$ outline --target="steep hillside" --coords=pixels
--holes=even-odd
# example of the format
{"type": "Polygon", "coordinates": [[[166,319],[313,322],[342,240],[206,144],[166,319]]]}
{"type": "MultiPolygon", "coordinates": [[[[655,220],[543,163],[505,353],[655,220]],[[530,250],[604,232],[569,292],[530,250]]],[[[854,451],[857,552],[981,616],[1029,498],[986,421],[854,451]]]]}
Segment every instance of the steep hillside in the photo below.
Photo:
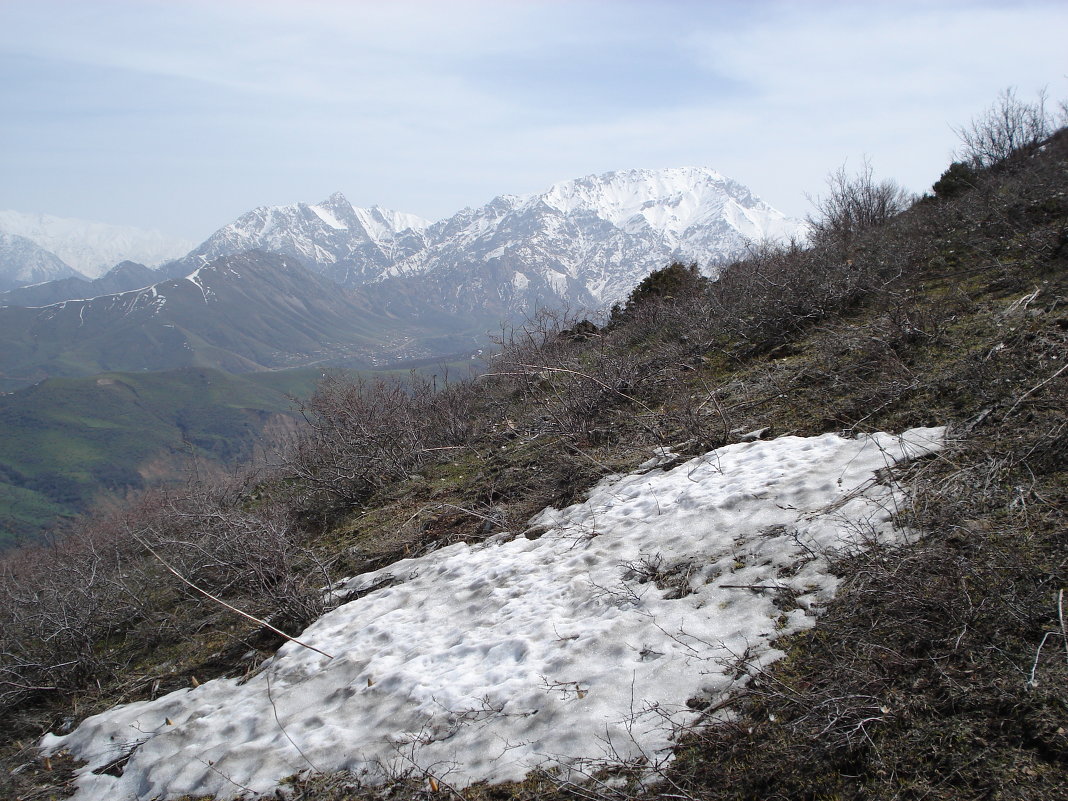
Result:
{"type": "Polygon", "coordinates": [[[71,791],[77,754],[81,798],[111,798],[110,791],[215,793],[222,799],[292,774],[279,792],[303,799],[532,799],[976,798],[1045,799],[1068,796],[1068,667],[1064,647],[1068,392],[1068,130],[989,162],[958,165],[937,183],[937,195],[855,225],[825,225],[815,247],[767,246],[724,268],[716,282],[681,264],[644,279],[609,320],[595,322],[547,317],[506,339],[479,380],[324,381],[306,407],[311,426],[271,469],[177,493],[160,493],[82,521],[60,547],[8,559],[0,589],[0,651],[10,796],[71,791]],[[373,766],[344,749],[352,726],[379,726],[390,738],[373,766]],[[948,425],[944,446],[903,453],[887,434],[948,425]],[[485,767],[514,753],[546,757],[521,778],[485,767]]]}

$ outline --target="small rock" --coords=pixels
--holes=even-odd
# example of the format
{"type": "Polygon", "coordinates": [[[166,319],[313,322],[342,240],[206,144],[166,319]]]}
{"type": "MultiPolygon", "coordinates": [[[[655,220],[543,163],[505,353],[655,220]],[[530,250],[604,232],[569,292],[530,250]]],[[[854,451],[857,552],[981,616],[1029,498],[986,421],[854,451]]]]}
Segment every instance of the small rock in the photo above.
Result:
{"type": "Polygon", "coordinates": [[[739,441],[744,442],[752,442],[766,438],[771,429],[770,427],[764,427],[739,435],[739,441]]]}

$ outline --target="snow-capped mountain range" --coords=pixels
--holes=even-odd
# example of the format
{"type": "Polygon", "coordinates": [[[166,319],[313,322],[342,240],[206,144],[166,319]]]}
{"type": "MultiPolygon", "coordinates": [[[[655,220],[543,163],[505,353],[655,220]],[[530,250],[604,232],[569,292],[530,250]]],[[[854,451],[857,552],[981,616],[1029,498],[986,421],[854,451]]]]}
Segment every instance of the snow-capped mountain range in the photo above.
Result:
{"type": "Polygon", "coordinates": [[[709,276],[743,253],[748,242],[804,235],[803,224],[787,218],[739,184],[706,167],[613,172],[559,183],[536,195],[501,195],[485,205],[431,224],[419,217],[376,207],[356,208],[340,192],[319,203],[256,208],[218,231],[186,255],[153,271],[132,264],[93,281],[71,277],[0,294],[0,378],[13,388],[48,375],[85,374],[102,369],[161,369],[156,362],[181,366],[188,358],[240,371],[306,364],[380,364],[400,359],[429,358],[478,350],[503,323],[516,323],[536,308],[565,306],[574,311],[598,311],[623,300],[646,275],[675,261],[694,262],[709,276]]]}
{"type": "Polygon", "coordinates": [[[543,193],[525,196],[502,195],[480,209],[464,211],[427,229],[428,247],[389,267],[384,277],[427,276],[443,294],[452,289],[456,298],[485,289],[499,296],[508,311],[521,311],[540,303],[566,302],[573,307],[599,308],[622,300],[644,276],[675,261],[696,262],[707,274],[715,274],[721,265],[741,254],[747,243],[767,238],[781,239],[802,234],[802,224],[788,218],[752,194],[746,187],[704,167],[658,170],[629,170],[557,183],[543,193]]]}
{"type": "Polygon", "coordinates": [[[427,241],[423,233],[431,223],[417,216],[383,209],[377,206],[367,209],[354,207],[340,192],[317,204],[300,203],[282,206],[260,206],[220,229],[176,264],[167,267],[167,272],[173,275],[187,272],[222,256],[258,249],[293,257],[344,286],[355,286],[377,277],[390,265],[426,247],[427,241]]]}
{"type": "Polygon", "coordinates": [[[219,230],[186,257],[163,268],[171,275],[184,274],[217,257],[257,248],[290,256],[348,288],[378,283],[389,286],[387,294],[413,292],[440,302],[448,311],[487,311],[516,314],[544,302],[596,309],[621,300],[646,274],[675,260],[698,263],[709,275],[742,252],[746,243],[767,238],[782,239],[803,234],[803,223],[785,217],[742,185],[706,167],[656,170],[627,170],[563,182],[535,195],[501,195],[479,209],[467,209],[433,224],[416,216],[379,208],[357,209],[339,192],[320,203],[257,208],[219,230]]]}
{"type": "Polygon", "coordinates": [[[24,237],[55,256],[76,272],[90,278],[97,278],[121,261],[128,260],[154,267],[188,252],[193,243],[183,239],[166,235],[157,231],[43,214],[31,214],[8,210],[0,210],[0,233],[24,237]]]}

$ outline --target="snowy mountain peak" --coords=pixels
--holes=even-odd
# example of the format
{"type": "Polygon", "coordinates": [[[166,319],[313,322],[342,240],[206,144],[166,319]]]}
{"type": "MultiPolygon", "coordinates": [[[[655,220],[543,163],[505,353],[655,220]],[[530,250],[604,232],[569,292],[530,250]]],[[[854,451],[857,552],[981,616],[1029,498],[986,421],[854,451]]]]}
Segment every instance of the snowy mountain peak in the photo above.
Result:
{"type": "Polygon", "coordinates": [[[698,263],[709,275],[742,252],[747,242],[766,238],[782,240],[801,233],[803,224],[787,218],[742,185],[705,166],[659,170],[635,169],[588,176],[555,184],[543,193],[523,196],[501,195],[480,209],[464,211],[430,228],[431,245],[390,268],[387,275],[409,278],[421,274],[434,285],[433,294],[459,306],[475,306],[471,299],[481,293],[489,304],[503,304],[502,312],[521,313],[537,305],[565,303],[574,309],[603,307],[622,300],[644,276],[677,260],[698,263]]]}
{"type": "Polygon", "coordinates": [[[354,207],[340,191],[317,204],[298,203],[278,206],[260,206],[220,229],[182,260],[168,269],[172,275],[191,270],[220,257],[258,249],[293,257],[302,264],[326,275],[341,284],[352,286],[374,278],[395,261],[423,248],[425,243],[421,232],[430,224],[417,216],[375,207],[368,209],[354,207]]]}
{"type": "Polygon", "coordinates": [[[722,215],[727,206],[773,211],[771,207],[754,197],[747,188],[710,168],[698,167],[683,167],[658,170],[640,169],[610,172],[558,183],[533,199],[565,214],[592,213],[618,227],[629,228],[644,224],[658,231],[679,234],[692,226],[722,215]]]}

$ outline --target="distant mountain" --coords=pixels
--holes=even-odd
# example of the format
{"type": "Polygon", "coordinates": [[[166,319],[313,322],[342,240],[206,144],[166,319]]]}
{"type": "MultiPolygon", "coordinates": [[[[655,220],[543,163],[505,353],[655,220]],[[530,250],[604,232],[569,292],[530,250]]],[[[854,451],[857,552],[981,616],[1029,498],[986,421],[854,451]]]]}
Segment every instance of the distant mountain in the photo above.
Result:
{"type": "Polygon", "coordinates": [[[340,193],[335,193],[320,204],[299,203],[285,206],[266,206],[257,208],[217,231],[207,240],[183,258],[162,268],[170,276],[183,275],[219,257],[257,249],[289,256],[343,286],[352,287],[378,277],[390,266],[427,246],[424,232],[430,223],[414,215],[383,209],[377,206],[367,209],[355,207],[340,193]]]}
{"type": "Polygon", "coordinates": [[[537,195],[502,195],[479,209],[468,209],[431,225],[417,217],[380,208],[356,209],[339,192],[321,203],[258,208],[219,230],[182,259],[168,263],[154,276],[141,265],[125,264],[94,282],[67,280],[6,293],[0,303],[0,388],[14,388],[54,375],[85,375],[106,370],[155,370],[197,365],[241,372],[311,364],[376,365],[396,360],[445,355],[479,347],[488,332],[543,306],[598,310],[620,301],[649,273],[674,261],[695,262],[709,275],[744,252],[747,242],[803,235],[803,224],[785,217],[742,185],[704,167],[614,172],[560,183],[537,195]]]}
{"type": "Polygon", "coordinates": [[[542,193],[528,196],[502,195],[479,209],[466,209],[433,225],[415,216],[378,208],[356,209],[339,192],[321,203],[257,208],[220,230],[185,257],[162,268],[170,275],[181,275],[218,256],[256,248],[286,255],[347,288],[359,287],[370,301],[401,315],[413,299],[432,302],[450,314],[472,315],[490,328],[502,317],[515,317],[543,304],[599,309],[624,299],[631,289],[650,272],[675,260],[698,263],[705,272],[714,275],[719,266],[739,256],[748,242],[802,235],[803,224],[784,216],[739,183],[705,167],[615,172],[558,183],[542,193]]]}
{"type": "Polygon", "coordinates": [[[68,265],[89,278],[99,277],[120,261],[131,260],[153,267],[187,252],[194,243],[156,231],[42,214],[30,214],[0,209],[0,232],[26,237],[57,256],[68,265]]]}
{"type": "Polygon", "coordinates": [[[309,365],[366,366],[475,348],[468,322],[431,310],[400,319],[373,307],[370,301],[346,291],[285,256],[254,251],[218,259],[183,278],[166,281],[142,289],[37,307],[0,307],[0,389],[13,389],[53,376],[81,376],[112,370],[164,370],[188,366],[211,367],[235,373],[309,365]]]}
{"type": "Polygon", "coordinates": [[[68,300],[83,299],[145,287],[160,281],[161,274],[143,265],[128,261],[124,261],[117,265],[102,277],[91,280],[84,277],[71,277],[23,286],[0,293],[0,306],[12,305],[25,306],[43,306],[68,300]]]}
{"type": "Polygon", "coordinates": [[[77,280],[85,278],[53,253],[41,247],[33,241],[20,235],[0,233],[0,291],[37,283],[68,279],[77,280]]]}
{"type": "Polygon", "coordinates": [[[427,229],[428,247],[392,265],[382,280],[398,293],[413,292],[438,299],[447,310],[514,315],[538,306],[567,304],[574,308],[601,308],[622,300],[643,277],[673,261],[696,262],[708,275],[743,252],[747,243],[767,238],[779,240],[803,234],[803,224],[785,217],[742,185],[706,167],[657,170],[628,170],[563,182],[532,196],[503,195],[480,209],[464,211],[427,229]]]}

